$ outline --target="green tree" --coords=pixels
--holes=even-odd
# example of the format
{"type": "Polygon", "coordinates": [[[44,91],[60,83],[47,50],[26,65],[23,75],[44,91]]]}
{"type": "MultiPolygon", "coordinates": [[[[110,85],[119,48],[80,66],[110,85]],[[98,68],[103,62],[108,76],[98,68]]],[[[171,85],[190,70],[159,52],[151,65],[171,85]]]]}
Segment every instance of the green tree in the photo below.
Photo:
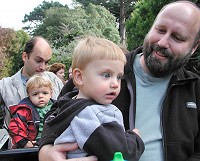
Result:
{"type": "Polygon", "coordinates": [[[95,0],[74,0],[74,1],[79,3],[83,5],[83,6],[87,6],[91,3],[95,5],[99,5],[103,6],[108,10],[118,19],[120,18],[120,1],[124,3],[123,4],[125,8],[126,12],[125,13],[125,17],[128,18],[130,14],[133,10],[134,2],[138,1],[136,0],[97,0],[99,1],[95,0]]]}
{"type": "Polygon", "coordinates": [[[7,28],[1,28],[0,26],[0,79],[1,79],[6,76],[9,76],[10,69],[11,65],[11,61],[9,60],[10,54],[9,56],[9,52],[11,49],[12,39],[15,35],[15,34],[14,30],[7,28]]]}
{"type": "Polygon", "coordinates": [[[42,24],[36,29],[34,35],[40,35],[48,39],[51,43],[54,50],[54,56],[52,59],[52,63],[55,61],[59,61],[65,64],[71,64],[71,57],[74,47],[76,44],[78,39],[83,37],[86,35],[94,35],[106,38],[115,42],[115,43],[119,43],[120,38],[119,35],[118,30],[115,25],[116,25],[116,19],[105,7],[98,5],[89,4],[88,6],[83,8],[79,6],[72,9],[61,7],[53,7],[47,10],[46,9],[45,17],[42,24]]]}
{"type": "Polygon", "coordinates": [[[61,31],[62,28],[61,27],[65,21],[65,17],[67,17],[69,12],[69,9],[65,7],[53,7],[51,8],[46,10],[45,15],[45,19],[44,17],[43,23],[40,24],[34,31],[33,35],[41,35],[50,41],[55,48],[58,48],[63,46],[64,45],[68,44],[68,39],[61,31]]]}
{"type": "Polygon", "coordinates": [[[77,7],[73,9],[68,9],[61,7],[54,7],[46,11],[45,19],[38,29],[37,29],[35,34],[39,34],[49,39],[50,39],[54,46],[55,48],[58,45],[54,45],[58,42],[61,43],[60,46],[65,46],[77,37],[79,37],[83,35],[94,35],[108,38],[117,43],[119,42],[119,36],[117,28],[115,26],[115,22],[116,18],[107,10],[103,7],[98,5],[89,4],[88,6],[84,8],[80,7],[77,7]],[[62,39],[63,40],[58,40],[58,39],[62,39]]]}
{"type": "Polygon", "coordinates": [[[128,18],[130,14],[133,10],[134,9],[133,7],[135,3],[138,0],[97,0],[76,0],[76,2],[77,2],[83,5],[83,6],[87,6],[91,3],[96,5],[100,5],[103,6],[113,14],[117,19],[116,19],[119,24],[119,25],[120,43],[125,45],[126,41],[126,37],[125,32],[126,31],[125,26],[125,22],[127,18],[128,18]]]}
{"type": "Polygon", "coordinates": [[[2,79],[4,77],[10,76],[18,71],[23,64],[21,57],[21,50],[25,43],[29,37],[28,34],[23,31],[24,30],[14,31],[13,29],[7,28],[0,28],[0,79],[2,79]]]}
{"type": "Polygon", "coordinates": [[[116,27],[116,19],[104,6],[90,4],[86,7],[77,6],[77,7],[70,9],[68,7],[60,6],[54,6],[46,2],[42,2],[44,3],[35,8],[33,12],[31,12],[29,16],[26,15],[24,21],[29,22],[27,21],[33,22],[37,24],[31,34],[31,35],[35,36],[36,35],[40,35],[44,37],[49,40],[53,49],[54,54],[51,62],[60,61],[65,64],[71,64],[70,59],[71,61],[71,56],[75,45],[76,45],[78,39],[86,35],[94,35],[106,38],[118,43],[120,39],[118,30],[116,27]],[[62,59],[58,58],[62,57],[62,59]]]}
{"type": "Polygon", "coordinates": [[[24,49],[26,43],[30,38],[30,36],[23,30],[19,30],[15,32],[15,37],[13,37],[12,51],[9,52],[10,56],[10,58],[12,61],[12,65],[10,75],[12,75],[16,73],[24,64],[21,55],[22,57],[22,53],[24,49]]]}
{"type": "Polygon", "coordinates": [[[47,9],[49,9],[53,7],[64,7],[68,8],[68,6],[66,5],[64,6],[58,2],[52,2],[54,1],[48,2],[44,0],[40,5],[35,8],[34,9],[33,11],[28,14],[25,14],[24,19],[23,21],[22,19],[22,22],[27,24],[23,29],[29,33],[31,35],[35,32],[33,31],[41,25],[39,24],[42,24],[45,18],[45,14],[47,9]]]}
{"type": "Polygon", "coordinates": [[[118,44],[120,39],[119,35],[118,30],[115,26],[115,22],[116,18],[104,7],[97,5],[89,4],[86,8],[78,7],[74,9],[69,11],[68,15],[65,19],[64,25],[62,29],[63,34],[67,37],[71,37],[73,41],[70,41],[70,42],[67,47],[69,53],[72,53],[75,45],[76,45],[78,39],[83,37],[86,35],[95,35],[97,36],[106,38],[118,44]]]}

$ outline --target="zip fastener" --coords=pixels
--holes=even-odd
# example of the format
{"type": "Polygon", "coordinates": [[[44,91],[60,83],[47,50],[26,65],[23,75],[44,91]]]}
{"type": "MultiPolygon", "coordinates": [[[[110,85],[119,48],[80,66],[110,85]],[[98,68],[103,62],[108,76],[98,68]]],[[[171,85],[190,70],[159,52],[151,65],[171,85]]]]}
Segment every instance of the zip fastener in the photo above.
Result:
{"type": "Polygon", "coordinates": [[[131,83],[129,79],[126,79],[127,85],[128,91],[129,89],[130,99],[129,114],[129,127],[130,129],[134,129],[135,127],[135,114],[134,101],[133,103],[134,99],[134,94],[131,84],[131,83]],[[131,97],[132,95],[133,97],[131,97]]]}
{"type": "Polygon", "coordinates": [[[165,132],[163,126],[165,120],[163,119],[164,115],[164,112],[163,111],[165,106],[166,98],[169,94],[169,92],[171,89],[173,87],[177,85],[179,85],[174,83],[170,86],[169,87],[167,90],[167,92],[164,100],[163,103],[161,110],[161,122],[160,120],[161,124],[161,129],[163,137],[162,141],[163,143],[163,148],[164,160],[167,161],[167,154],[166,153],[168,152],[165,151],[166,139],[165,140],[166,136],[165,138],[165,132]]]}
{"type": "Polygon", "coordinates": [[[163,126],[164,123],[163,114],[164,116],[163,112],[164,106],[165,102],[164,104],[165,100],[164,99],[163,104],[161,110],[161,122],[160,120],[161,126],[161,130],[163,138],[162,139],[162,143],[164,158],[164,160],[167,161],[167,157],[165,149],[166,142],[165,139],[165,132],[163,126]]]}
{"type": "MultiPolygon", "coordinates": [[[[37,130],[36,134],[36,138],[37,137],[38,131],[36,127],[36,124],[41,122],[39,121],[35,120],[37,121],[28,121],[26,125],[28,130],[28,126],[32,123],[35,130],[36,132],[37,130]]],[[[29,135],[29,131],[27,131],[27,137],[29,135]]]]}
{"type": "Polygon", "coordinates": [[[167,156],[165,150],[166,140],[164,138],[166,138],[165,136],[165,132],[163,126],[165,120],[163,119],[164,115],[164,114],[163,110],[165,106],[166,98],[169,94],[169,90],[170,91],[172,87],[185,84],[186,82],[187,84],[187,81],[179,82],[177,82],[181,80],[178,76],[174,75],[173,75],[171,79],[173,79],[173,77],[175,77],[174,80],[175,79],[173,84],[171,84],[167,90],[167,92],[165,98],[163,102],[163,105],[161,109],[161,129],[163,137],[163,147],[164,156],[164,160],[167,161],[167,156]]]}

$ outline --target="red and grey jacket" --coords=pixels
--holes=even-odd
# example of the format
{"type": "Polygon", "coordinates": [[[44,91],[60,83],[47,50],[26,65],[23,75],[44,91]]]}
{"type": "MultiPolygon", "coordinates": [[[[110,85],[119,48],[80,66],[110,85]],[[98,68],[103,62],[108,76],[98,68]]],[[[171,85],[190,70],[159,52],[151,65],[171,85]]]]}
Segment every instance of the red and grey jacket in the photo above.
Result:
{"type": "MultiPolygon", "coordinates": [[[[27,143],[29,141],[33,141],[36,139],[39,129],[39,123],[44,120],[40,120],[40,117],[38,112],[35,106],[33,105],[28,97],[26,97],[17,105],[10,106],[11,118],[9,126],[9,133],[12,139],[12,144],[14,145],[13,147],[19,148],[23,148],[27,143]]],[[[53,102],[54,102],[54,100],[50,100],[53,102]]]]}

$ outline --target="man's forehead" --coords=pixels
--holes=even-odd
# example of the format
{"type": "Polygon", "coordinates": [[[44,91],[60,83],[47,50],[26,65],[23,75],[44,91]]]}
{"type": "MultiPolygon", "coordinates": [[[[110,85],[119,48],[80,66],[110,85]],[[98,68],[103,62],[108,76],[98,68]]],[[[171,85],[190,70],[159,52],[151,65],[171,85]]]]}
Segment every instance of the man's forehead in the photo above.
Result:
{"type": "Polygon", "coordinates": [[[35,54],[31,55],[34,56],[32,57],[41,61],[47,61],[51,60],[51,56],[47,57],[44,55],[33,55],[35,54]]]}
{"type": "Polygon", "coordinates": [[[33,51],[32,52],[31,54],[30,52],[30,56],[35,58],[42,59],[46,60],[51,59],[52,55],[52,51],[51,48],[45,48],[44,46],[38,47],[40,46],[35,46],[33,51]]]}
{"type": "Polygon", "coordinates": [[[200,17],[200,8],[196,6],[192,3],[188,1],[183,1],[185,2],[181,1],[177,2],[179,1],[172,3],[171,3],[162,8],[158,15],[159,16],[160,14],[167,13],[179,17],[183,17],[188,16],[190,18],[195,18],[192,16],[197,15],[197,17],[200,17]]]}
{"type": "Polygon", "coordinates": [[[183,27],[187,28],[189,30],[193,30],[193,31],[197,30],[198,32],[200,25],[200,14],[199,9],[191,4],[183,3],[183,6],[181,6],[182,2],[181,4],[177,3],[174,3],[174,4],[166,6],[158,15],[155,21],[155,23],[160,22],[166,22],[166,21],[170,22],[174,21],[172,25],[177,25],[177,24],[182,26],[183,27]]]}

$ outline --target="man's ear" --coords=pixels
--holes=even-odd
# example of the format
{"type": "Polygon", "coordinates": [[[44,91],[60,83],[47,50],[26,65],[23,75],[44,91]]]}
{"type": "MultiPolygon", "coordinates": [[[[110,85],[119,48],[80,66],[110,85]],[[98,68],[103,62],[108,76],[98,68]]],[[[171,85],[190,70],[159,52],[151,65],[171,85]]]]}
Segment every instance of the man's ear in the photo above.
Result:
{"type": "Polygon", "coordinates": [[[192,50],[192,55],[193,55],[199,46],[200,44],[200,38],[196,43],[196,44],[192,50]]]}
{"type": "Polygon", "coordinates": [[[22,59],[25,63],[25,59],[26,61],[27,56],[26,52],[23,52],[22,55],[22,59]]]}
{"type": "Polygon", "coordinates": [[[80,68],[75,68],[72,73],[73,73],[73,81],[79,86],[83,85],[83,79],[82,74],[82,70],[78,69],[80,68]]]}

